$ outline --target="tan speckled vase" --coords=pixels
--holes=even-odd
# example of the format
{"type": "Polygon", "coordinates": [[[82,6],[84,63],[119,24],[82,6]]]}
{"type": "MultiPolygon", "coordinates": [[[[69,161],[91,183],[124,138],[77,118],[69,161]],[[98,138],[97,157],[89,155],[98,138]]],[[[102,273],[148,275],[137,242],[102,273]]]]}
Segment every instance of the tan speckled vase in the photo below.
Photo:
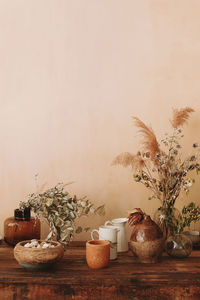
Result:
{"type": "Polygon", "coordinates": [[[110,256],[110,243],[109,241],[101,240],[93,240],[86,242],[86,260],[89,267],[93,269],[100,269],[105,267],[108,265],[110,256]]]}

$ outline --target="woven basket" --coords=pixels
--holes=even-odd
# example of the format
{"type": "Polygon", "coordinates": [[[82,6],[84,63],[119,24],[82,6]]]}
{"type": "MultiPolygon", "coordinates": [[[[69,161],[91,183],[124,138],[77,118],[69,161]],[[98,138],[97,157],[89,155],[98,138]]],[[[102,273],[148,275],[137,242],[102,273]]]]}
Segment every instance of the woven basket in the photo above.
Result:
{"type": "MultiPolygon", "coordinates": [[[[50,248],[44,248],[46,249],[40,248],[28,248],[23,246],[31,240],[27,240],[25,241],[20,242],[15,246],[14,251],[14,256],[18,263],[24,266],[35,267],[39,266],[41,267],[46,265],[47,264],[52,264],[56,262],[62,258],[64,254],[64,250],[62,245],[59,242],[53,241],[50,242],[56,247],[50,248]]],[[[37,242],[45,242],[41,240],[40,240],[37,242]]]]}

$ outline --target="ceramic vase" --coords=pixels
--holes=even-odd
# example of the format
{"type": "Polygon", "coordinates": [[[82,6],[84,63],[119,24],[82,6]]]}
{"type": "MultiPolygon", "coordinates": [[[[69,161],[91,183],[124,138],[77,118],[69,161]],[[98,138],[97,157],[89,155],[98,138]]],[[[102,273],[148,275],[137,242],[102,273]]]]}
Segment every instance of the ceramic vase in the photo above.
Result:
{"type": "Polygon", "coordinates": [[[132,216],[135,217],[135,221],[132,223],[133,227],[133,229],[130,241],[130,247],[132,251],[136,256],[140,262],[145,263],[154,263],[158,262],[162,254],[164,247],[164,241],[163,234],[161,230],[157,224],[147,215],[143,213],[139,214],[139,215],[136,213],[132,216]]]}

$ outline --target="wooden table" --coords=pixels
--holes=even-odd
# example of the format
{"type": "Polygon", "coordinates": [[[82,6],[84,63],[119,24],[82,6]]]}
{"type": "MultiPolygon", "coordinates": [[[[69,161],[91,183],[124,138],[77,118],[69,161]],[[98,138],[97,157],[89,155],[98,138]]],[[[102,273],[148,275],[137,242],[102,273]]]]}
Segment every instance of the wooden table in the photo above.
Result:
{"type": "Polygon", "coordinates": [[[107,268],[99,270],[92,270],[88,268],[85,259],[85,243],[75,242],[67,249],[64,257],[53,269],[46,271],[32,271],[22,268],[15,260],[13,254],[13,248],[9,247],[4,244],[0,246],[0,300],[27,300],[32,299],[43,300],[50,299],[54,300],[75,299],[106,299],[110,300],[125,299],[145,299],[152,300],[156,299],[160,300],[171,299],[186,299],[191,300],[196,299],[200,300],[200,250],[194,250],[189,258],[180,260],[171,258],[164,255],[161,262],[156,264],[143,264],[137,263],[131,252],[119,254],[117,260],[111,262],[107,268]]]}

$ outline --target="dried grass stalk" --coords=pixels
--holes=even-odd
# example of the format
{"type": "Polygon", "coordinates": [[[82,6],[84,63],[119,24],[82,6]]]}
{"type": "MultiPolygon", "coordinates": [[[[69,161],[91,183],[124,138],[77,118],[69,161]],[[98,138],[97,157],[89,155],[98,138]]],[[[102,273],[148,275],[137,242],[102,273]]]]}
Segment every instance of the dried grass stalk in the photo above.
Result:
{"type": "Polygon", "coordinates": [[[189,117],[189,114],[195,111],[193,110],[195,109],[193,109],[189,107],[187,107],[180,109],[181,110],[175,109],[173,111],[173,115],[172,120],[170,120],[171,123],[173,128],[176,128],[184,125],[187,121],[189,117]]]}
{"type": "Polygon", "coordinates": [[[117,165],[117,164],[121,165],[125,167],[131,166],[133,170],[142,170],[144,166],[145,163],[143,159],[140,155],[134,155],[128,152],[126,152],[119,154],[114,160],[111,165],[117,165]]]}
{"type": "Polygon", "coordinates": [[[144,149],[150,153],[150,157],[153,162],[156,163],[157,161],[156,155],[159,154],[160,154],[160,150],[158,142],[156,137],[152,129],[144,124],[139,118],[135,117],[133,117],[135,124],[139,129],[139,131],[143,137],[143,143],[144,149]]]}

